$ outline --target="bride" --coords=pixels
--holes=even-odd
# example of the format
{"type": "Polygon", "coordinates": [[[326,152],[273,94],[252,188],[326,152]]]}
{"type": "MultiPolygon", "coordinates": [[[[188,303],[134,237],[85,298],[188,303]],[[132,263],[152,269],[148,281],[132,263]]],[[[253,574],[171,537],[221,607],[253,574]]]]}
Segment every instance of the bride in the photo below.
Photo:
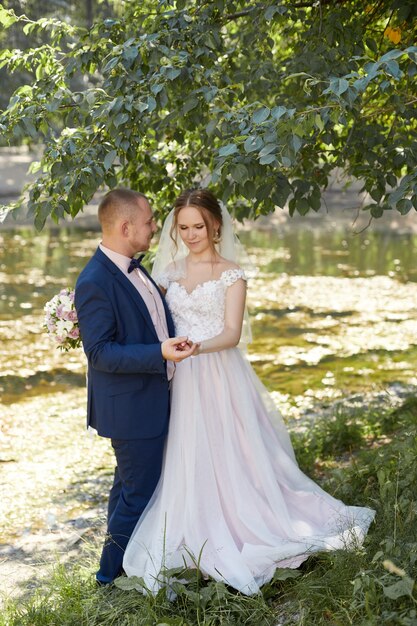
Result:
{"type": "Polygon", "coordinates": [[[172,389],[170,426],[161,478],[152,498],[137,524],[125,552],[123,566],[127,575],[143,578],[144,587],[154,593],[169,582],[163,572],[185,565],[194,568],[197,561],[203,574],[223,582],[248,595],[257,593],[261,585],[271,580],[276,568],[296,568],[314,552],[355,547],[362,542],[374,515],[372,509],[345,505],[325,492],[299,470],[285,426],[271,399],[238,346],[243,328],[246,339],[245,312],[246,279],[244,270],[237,264],[239,245],[234,235],[230,216],[208,189],[193,189],[181,194],[163,229],[153,275],[164,290],[179,335],[183,335],[199,345],[196,355],[177,364],[172,389]]]}

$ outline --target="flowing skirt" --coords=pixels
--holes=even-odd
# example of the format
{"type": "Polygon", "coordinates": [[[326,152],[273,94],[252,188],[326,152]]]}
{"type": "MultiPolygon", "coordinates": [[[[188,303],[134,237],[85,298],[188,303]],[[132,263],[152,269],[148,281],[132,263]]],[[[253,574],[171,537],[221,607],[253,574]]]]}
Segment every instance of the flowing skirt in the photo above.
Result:
{"type": "Polygon", "coordinates": [[[248,595],[258,592],[260,586],[270,580],[277,568],[296,568],[314,552],[355,547],[361,544],[375,513],[372,509],[345,505],[325,492],[299,469],[285,426],[268,393],[239,349],[233,348],[184,360],[177,365],[173,386],[170,425],[161,478],[152,498],[137,524],[126,550],[123,565],[126,575],[141,577],[149,590],[154,594],[167,582],[163,572],[185,565],[193,568],[198,561],[203,574],[223,582],[248,595]]]}

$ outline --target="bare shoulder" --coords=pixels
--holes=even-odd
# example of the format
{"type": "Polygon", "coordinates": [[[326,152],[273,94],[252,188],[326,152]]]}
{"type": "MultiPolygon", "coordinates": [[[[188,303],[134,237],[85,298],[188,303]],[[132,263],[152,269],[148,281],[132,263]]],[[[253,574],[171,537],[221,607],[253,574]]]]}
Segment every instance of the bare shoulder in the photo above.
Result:
{"type": "Polygon", "coordinates": [[[219,267],[221,272],[224,272],[230,270],[241,270],[240,266],[236,263],[225,258],[221,257],[219,261],[219,267]]]}

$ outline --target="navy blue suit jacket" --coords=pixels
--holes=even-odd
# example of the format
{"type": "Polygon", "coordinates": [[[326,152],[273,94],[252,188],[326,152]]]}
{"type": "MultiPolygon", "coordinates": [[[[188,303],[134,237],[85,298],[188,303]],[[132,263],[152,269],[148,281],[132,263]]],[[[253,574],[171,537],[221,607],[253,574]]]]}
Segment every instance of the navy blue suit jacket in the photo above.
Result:
{"type": "MultiPolygon", "coordinates": [[[[83,345],[88,361],[88,382],[87,422],[102,436],[117,439],[137,439],[158,437],[166,428],[169,415],[169,390],[165,363],[163,359],[159,340],[148,310],[138,291],[118,267],[98,248],[78,278],[75,291],[75,302],[83,345]]],[[[168,326],[169,335],[173,337],[175,333],[172,319],[162,295],[168,326]]]]}

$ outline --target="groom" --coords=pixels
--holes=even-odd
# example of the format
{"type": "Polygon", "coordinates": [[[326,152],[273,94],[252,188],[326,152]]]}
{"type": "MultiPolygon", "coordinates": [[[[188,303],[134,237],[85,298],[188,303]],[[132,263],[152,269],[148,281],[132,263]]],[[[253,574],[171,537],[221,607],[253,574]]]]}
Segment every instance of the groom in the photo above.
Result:
{"type": "Polygon", "coordinates": [[[78,278],[75,293],[75,303],[83,345],[88,361],[88,424],[96,429],[101,436],[110,438],[117,462],[112,489],[109,496],[107,536],[96,576],[98,584],[109,584],[121,573],[124,550],[139,518],[154,491],[160,475],[169,415],[169,383],[176,363],[192,355],[196,348],[184,337],[174,337],[173,321],[161,293],[147,272],[133,256],[148,249],[156,226],[149,202],[143,194],[127,189],[116,189],[107,193],[99,205],[98,216],[102,230],[102,242],[78,278]]]}

